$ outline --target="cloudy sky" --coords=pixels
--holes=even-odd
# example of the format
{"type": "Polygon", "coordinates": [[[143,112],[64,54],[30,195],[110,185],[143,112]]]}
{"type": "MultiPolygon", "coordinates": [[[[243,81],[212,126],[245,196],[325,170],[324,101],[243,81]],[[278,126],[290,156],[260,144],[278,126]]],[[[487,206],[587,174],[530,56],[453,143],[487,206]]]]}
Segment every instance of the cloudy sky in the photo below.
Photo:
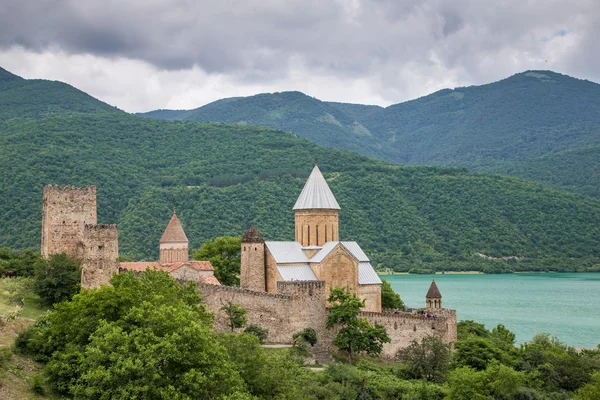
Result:
{"type": "Polygon", "coordinates": [[[190,109],[221,98],[290,90],[298,90],[323,100],[386,105],[415,98],[443,88],[488,83],[528,69],[548,69],[600,83],[600,0],[270,0],[27,0],[0,0],[0,66],[26,78],[42,78],[64,81],[130,113],[161,108],[190,109]]]}

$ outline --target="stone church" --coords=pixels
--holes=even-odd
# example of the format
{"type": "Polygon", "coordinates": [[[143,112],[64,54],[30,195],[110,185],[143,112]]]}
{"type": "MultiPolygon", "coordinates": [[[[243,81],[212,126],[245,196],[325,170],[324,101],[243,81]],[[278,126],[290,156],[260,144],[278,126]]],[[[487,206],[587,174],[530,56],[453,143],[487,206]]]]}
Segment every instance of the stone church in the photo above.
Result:
{"type": "Polygon", "coordinates": [[[259,231],[252,226],[242,237],[240,286],[245,289],[276,293],[278,281],[324,281],[325,291],[328,294],[331,287],[338,286],[350,289],[365,301],[364,311],[381,312],[381,281],[371,264],[369,259],[356,241],[339,241],[339,215],[340,207],[319,168],[315,165],[293,208],[295,216],[295,241],[264,241],[259,231]]]}

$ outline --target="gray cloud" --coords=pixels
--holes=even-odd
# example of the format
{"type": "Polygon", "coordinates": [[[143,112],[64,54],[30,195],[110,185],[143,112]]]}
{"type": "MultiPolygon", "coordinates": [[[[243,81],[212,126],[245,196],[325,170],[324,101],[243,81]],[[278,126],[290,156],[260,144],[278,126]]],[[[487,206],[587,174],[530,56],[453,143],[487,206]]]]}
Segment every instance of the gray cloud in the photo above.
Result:
{"type": "Polygon", "coordinates": [[[16,47],[39,54],[58,51],[68,55],[90,55],[101,58],[138,60],[150,64],[158,71],[183,71],[196,67],[209,75],[226,76],[230,84],[272,87],[276,83],[283,87],[299,75],[368,86],[385,102],[395,102],[452,84],[464,85],[492,81],[523,70],[545,68],[600,81],[600,8],[596,0],[506,0],[502,1],[460,0],[336,0],[248,0],[197,1],[185,0],[41,0],[25,2],[21,0],[3,0],[0,10],[0,50],[9,51],[16,47]]]}

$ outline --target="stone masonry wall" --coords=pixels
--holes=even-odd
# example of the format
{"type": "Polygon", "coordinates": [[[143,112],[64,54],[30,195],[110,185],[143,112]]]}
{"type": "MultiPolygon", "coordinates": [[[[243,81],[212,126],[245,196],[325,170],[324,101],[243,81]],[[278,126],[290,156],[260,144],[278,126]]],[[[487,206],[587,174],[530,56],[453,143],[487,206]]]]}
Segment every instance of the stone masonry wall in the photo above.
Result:
{"type": "Polygon", "coordinates": [[[268,342],[291,343],[294,327],[298,326],[297,318],[292,312],[292,295],[286,295],[254,291],[238,288],[205,284],[197,284],[196,287],[206,308],[215,314],[214,329],[219,332],[226,332],[230,330],[227,317],[221,309],[228,301],[242,305],[248,312],[246,316],[249,324],[255,324],[268,329],[268,342]]]}
{"type": "Polygon", "coordinates": [[[265,260],[265,245],[263,241],[262,243],[242,243],[241,248],[240,286],[245,289],[257,291],[266,291],[265,260]]]}
{"type": "Polygon", "coordinates": [[[339,219],[337,210],[320,210],[295,210],[295,238],[303,247],[312,246],[322,246],[326,241],[339,241],[339,219]]]}
{"type": "Polygon", "coordinates": [[[91,186],[80,188],[72,186],[58,186],[46,185],[43,190],[42,228],[41,249],[41,255],[46,258],[53,254],[65,253],[72,258],[82,258],[80,243],[83,239],[85,224],[97,224],[96,205],[96,186],[91,186]]]}
{"type": "Polygon", "coordinates": [[[358,297],[365,301],[364,311],[379,312],[382,310],[381,303],[381,285],[358,285],[358,297]]]}
{"type": "MultiPolygon", "coordinates": [[[[326,330],[325,325],[328,312],[324,305],[325,286],[323,281],[298,282],[285,282],[281,281],[277,283],[278,293],[270,293],[247,290],[233,287],[198,284],[197,288],[207,309],[215,314],[215,331],[228,332],[227,318],[221,307],[228,301],[239,304],[248,310],[248,324],[256,324],[269,330],[268,341],[279,343],[292,343],[292,334],[308,327],[315,329],[320,343],[324,348],[335,350],[332,342],[337,330],[326,330]]],[[[408,346],[413,339],[419,341],[427,335],[441,335],[446,344],[456,341],[456,315],[455,310],[436,310],[437,318],[429,318],[405,313],[395,314],[391,312],[361,312],[358,317],[365,317],[373,324],[380,324],[385,327],[392,342],[384,345],[382,357],[393,358],[397,351],[408,346]]]]}
{"type": "Polygon", "coordinates": [[[445,343],[452,343],[456,341],[456,314],[454,310],[436,310],[436,312],[437,318],[429,318],[421,316],[404,313],[397,314],[386,312],[381,313],[365,312],[361,312],[358,316],[367,318],[371,324],[379,324],[385,327],[392,341],[384,346],[381,356],[386,358],[390,358],[394,357],[398,350],[405,348],[414,340],[421,341],[426,335],[437,335],[441,336],[445,343]],[[446,311],[443,313],[438,313],[437,311],[446,311]]]}
{"type": "Polygon", "coordinates": [[[84,288],[96,288],[102,285],[107,285],[114,274],[118,272],[119,267],[118,254],[118,240],[117,225],[89,225],[85,225],[82,246],[82,262],[81,266],[82,270],[81,286],[84,288]]]}

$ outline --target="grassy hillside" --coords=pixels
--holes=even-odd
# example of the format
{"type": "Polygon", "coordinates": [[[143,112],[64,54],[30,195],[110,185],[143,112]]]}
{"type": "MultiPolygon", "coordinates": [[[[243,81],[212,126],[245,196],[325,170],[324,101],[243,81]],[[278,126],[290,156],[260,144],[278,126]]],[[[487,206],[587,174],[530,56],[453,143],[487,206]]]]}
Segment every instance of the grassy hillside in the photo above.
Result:
{"type": "Polygon", "coordinates": [[[597,175],[590,174],[590,169],[599,168],[600,159],[589,157],[573,160],[556,154],[564,152],[588,152],[588,146],[600,146],[600,85],[549,71],[529,71],[486,85],[443,90],[424,97],[385,108],[353,104],[323,102],[296,92],[265,94],[243,98],[226,99],[189,111],[162,110],[144,115],[152,118],[249,123],[287,130],[329,147],[342,148],[396,163],[412,165],[431,165],[464,166],[476,171],[508,173],[586,195],[597,196],[595,181],[597,175]],[[570,169],[569,175],[562,173],[548,179],[545,165],[559,170],[570,169]]]}

